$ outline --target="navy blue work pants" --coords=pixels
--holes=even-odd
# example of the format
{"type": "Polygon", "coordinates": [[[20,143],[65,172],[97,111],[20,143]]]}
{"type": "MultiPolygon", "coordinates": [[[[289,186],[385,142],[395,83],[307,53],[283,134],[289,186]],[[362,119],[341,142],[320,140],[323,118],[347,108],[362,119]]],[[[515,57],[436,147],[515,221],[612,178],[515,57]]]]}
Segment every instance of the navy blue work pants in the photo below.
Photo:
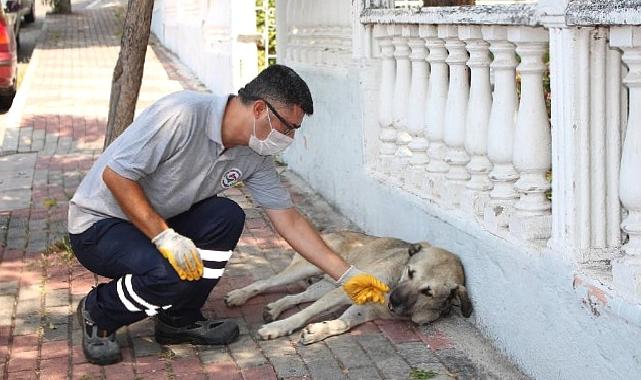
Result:
{"type": "MultiPolygon", "coordinates": [[[[85,305],[91,317],[100,328],[112,331],[158,313],[180,325],[204,319],[200,310],[217,281],[219,276],[210,273],[221,273],[228,258],[224,255],[211,261],[204,261],[205,270],[210,274],[208,278],[202,278],[196,281],[183,281],[151,242],[149,238],[128,221],[117,218],[102,219],[83,233],[70,235],[70,241],[79,262],[89,270],[112,280],[93,289],[88,293],[85,305]]],[[[243,229],[245,218],[244,211],[234,202],[226,198],[215,196],[196,203],[189,210],[167,220],[168,225],[178,233],[190,238],[198,248],[220,251],[227,251],[235,248],[243,229]]]]}

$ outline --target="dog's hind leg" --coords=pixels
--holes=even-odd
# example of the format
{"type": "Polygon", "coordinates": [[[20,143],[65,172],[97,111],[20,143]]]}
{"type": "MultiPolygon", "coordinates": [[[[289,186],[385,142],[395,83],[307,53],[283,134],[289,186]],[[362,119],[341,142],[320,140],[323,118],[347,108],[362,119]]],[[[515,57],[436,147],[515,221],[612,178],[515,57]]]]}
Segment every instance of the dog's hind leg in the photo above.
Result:
{"type": "Polygon", "coordinates": [[[276,321],[262,326],[258,331],[258,335],[263,339],[274,339],[281,336],[290,335],[293,331],[302,327],[311,319],[329,312],[340,306],[349,305],[351,302],[342,288],[336,288],[326,294],[309,306],[297,313],[283,320],[276,321]]]}
{"type": "Polygon", "coordinates": [[[336,285],[327,280],[321,280],[311,285],[303,292],[291,295],[288,295],[273,302],[265,306],[263,316],[264,322],[271,322],[277,319],[282,312],[292,307],[301,303],[315,301],[319,299],[324,295],[336,287],[336,285]]]}
{"type": "Polygon", "coordinates": [[[227,306],[238,306],[243,304],[249,299],[263,292],[268,289],[279,286],[287,285],[300,280],[323,273],[320,269],[303,259],[299,260],[295,258],[283,271],[266,279],[257,281],[243,288],[230,291],[225,297],[224,300],[227,306]]]}
{"type": "Polygon", "coordinates": [[[376,319],[383,319],[391,317],[386,305],[376,304],[371,303],[363,305],[353,305],[346,309],[345,311],[338,319],[309,324],[303,329],[300,340],[304,344],[311,344],[325,339],[329,337],[342,334],[354,327],[369,321],[376,319]]]}

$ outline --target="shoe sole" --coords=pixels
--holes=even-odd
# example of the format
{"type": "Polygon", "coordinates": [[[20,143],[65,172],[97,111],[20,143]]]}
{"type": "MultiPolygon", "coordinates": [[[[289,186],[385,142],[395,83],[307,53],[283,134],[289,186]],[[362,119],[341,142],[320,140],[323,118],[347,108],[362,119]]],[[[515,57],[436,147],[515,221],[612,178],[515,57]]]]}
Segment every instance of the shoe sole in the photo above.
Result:
{"type": "Polygon", "coordinates": [[[96,359],[90,356],[86,350],[85,339],[85,326],[84,318],[81,311],[82,307],[82,303],[84,302],[84,297],[79,303],[77,309],[77,317],[79,324],[83,330],[83,352],[85,357],[89,363],[100,365],[107,365],[116,363],[122,361],[122,356],[121,354],[110,356],[100,359],[96,359]]]}
{"type": "Polygon", "coordinates": [[[190,336],[179,337],[171,336],[166,336],[155,334],[155,339],[158,344],[167,345],[187,343],[194,345],[225,345],[234,342],[238,338],[239,334],[239,330],[238,328],[234,330],[234,334],[228,339],[225,341],[218,342],[214,342],[208,341],[203,338],[190,336]]]}

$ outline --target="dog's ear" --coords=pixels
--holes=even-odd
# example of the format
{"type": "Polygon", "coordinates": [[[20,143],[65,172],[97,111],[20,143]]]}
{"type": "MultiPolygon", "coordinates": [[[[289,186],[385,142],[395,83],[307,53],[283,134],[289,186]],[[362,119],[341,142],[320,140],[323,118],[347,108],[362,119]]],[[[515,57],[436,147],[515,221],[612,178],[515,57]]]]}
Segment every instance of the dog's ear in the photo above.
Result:
{"type": "Polygon", "coordinates": [[[460,302],[462,315],[466,318],[469,318],[472,312],[473,308],[467,292],[465,286],[461,285],[457,285],[455,289],[456,295],[460,302]]]}
{"type": "Polygon", "coordinates": [[[412,256],[422,250],[422,245],[420,244],[413,244],[408,248],[408,252],[410,256],[412,256]]]}

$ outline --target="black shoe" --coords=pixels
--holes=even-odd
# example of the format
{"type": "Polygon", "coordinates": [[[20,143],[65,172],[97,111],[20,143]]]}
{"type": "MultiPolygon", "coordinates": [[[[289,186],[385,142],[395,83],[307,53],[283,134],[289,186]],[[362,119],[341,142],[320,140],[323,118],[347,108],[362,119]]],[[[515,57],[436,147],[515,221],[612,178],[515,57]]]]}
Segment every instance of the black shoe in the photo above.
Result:
{"type": "Polygon", "coordinates": [[[168,324],[157,317],[155,319],[155,339],[160,344],[172,344],[189,343],[197,345],[223,345],[233,342],[239,335],[239,328],[236,322],[232,320],[211,320],[197,321],[181,327],[176,327],[168,324]]]}
{"type": "Polygon", "coordinates": [[[91,363],[101,365],[113,364],[122,360],[121,350],[119,344],[116,339],[115,332],[111,333],[105,330],[99,328],[91,318],[85,307],[85,298],[82,298],[78,305],[77,312],[77,316],[83,332],[83,340],[82,338],[83,351],[87,360],[91,363]]]}

